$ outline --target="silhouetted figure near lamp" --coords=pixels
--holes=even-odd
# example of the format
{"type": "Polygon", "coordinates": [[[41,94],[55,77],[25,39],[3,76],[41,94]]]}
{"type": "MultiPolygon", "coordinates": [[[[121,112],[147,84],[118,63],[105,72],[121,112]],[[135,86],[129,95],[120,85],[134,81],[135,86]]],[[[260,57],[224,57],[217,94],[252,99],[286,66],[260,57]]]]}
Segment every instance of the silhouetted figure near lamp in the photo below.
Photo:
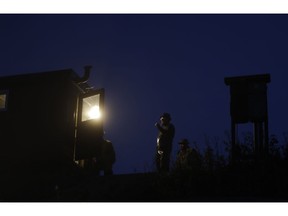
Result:
{"type": "Polygon", "coordinates": [[[171,122],[171,117],[169,113],[162,113],[164,114],[160,116],[160,124],[158,121],[155,125],[159,131],[157,139],[156,161],[156,166],[159,173],[165,173],[169,172],[170,162],[170,157],[172,149],[172,145],[175,133],[175,128],[173,124],[171,122]]]}
{"type": "Polygon", "coordinates": [[[115,151],[113,145],[111,141],[103,139],[102,143],[101,148],[100,154],[95,159],[96,169],[96,173],[99,175],[101,171],[103,171],[105,176],[113,175],[113,164],[115,163],[116,159],[115,151]]]}
{"type": "Polygon", "coordinates": [[[116,161],[116,156],[114,148],[112,142],[108,140],[101,138],[101,140],[97,141],[99,143],[98,147],[99,146],[95,152],[94,156],[91,158],[86,160],[86,167],[89,172],[95,174],[99,176],[102,170],[105,177],[106,176],[113,175],[113,165],[116,161]]]}

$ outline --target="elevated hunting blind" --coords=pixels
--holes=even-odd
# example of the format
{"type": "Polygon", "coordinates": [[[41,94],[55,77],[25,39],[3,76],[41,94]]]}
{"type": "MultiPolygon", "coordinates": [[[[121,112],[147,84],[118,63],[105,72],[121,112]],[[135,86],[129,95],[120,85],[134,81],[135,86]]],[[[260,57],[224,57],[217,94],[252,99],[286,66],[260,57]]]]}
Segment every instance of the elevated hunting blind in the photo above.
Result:
{"type": "Polygon", "coordinates": [[[246,123],[250,122],[254,124],[254,147],[255,155],[257,159],[262,158],[268,153],[268,116],[267,89],[267,85],[270,81],[270,74],[263,74],[259,75],[244,76],[234,77],[228,77],[224,79],[226,85],[230,86],[230,111],[231,119],[232,153],[232,160],[235,160],[236,134],[236,124],[246,123]]]}

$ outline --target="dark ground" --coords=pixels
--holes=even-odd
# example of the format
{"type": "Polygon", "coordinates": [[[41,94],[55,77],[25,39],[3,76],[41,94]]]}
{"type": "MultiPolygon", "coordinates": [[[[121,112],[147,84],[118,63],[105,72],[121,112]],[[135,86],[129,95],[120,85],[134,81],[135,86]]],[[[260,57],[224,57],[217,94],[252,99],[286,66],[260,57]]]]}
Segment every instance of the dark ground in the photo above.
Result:
{"type": "Polygon", "coordinates": [[[145,173],[126,174],[109,176],[96,176],[92,173],[88,172],[83,172],[66,175],[61,177],[53,177],[49,174],[45,174],[37,175],[33,174],[16,178],[1,178],[0,198],[2,202],[288,202],[288,181],[286,167],[276,167],[267,168],[243,167],[238,167],[231,169],[227,168],[211,172],[201,170],[193,172],[174,172],[169,174],[145,173]]]}

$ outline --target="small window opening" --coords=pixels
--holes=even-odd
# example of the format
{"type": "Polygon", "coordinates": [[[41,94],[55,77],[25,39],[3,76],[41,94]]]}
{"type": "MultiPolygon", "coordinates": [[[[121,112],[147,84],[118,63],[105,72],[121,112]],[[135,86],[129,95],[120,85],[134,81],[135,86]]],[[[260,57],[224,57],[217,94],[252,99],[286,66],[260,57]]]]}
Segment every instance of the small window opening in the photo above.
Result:
{"type": "Polygon", "coordinates": [[[0,111],[6,111],[7,109],[7,102],[8,92],[4,91],[6,92],[1,91],[3,92],[0,91],[0,111]]]}

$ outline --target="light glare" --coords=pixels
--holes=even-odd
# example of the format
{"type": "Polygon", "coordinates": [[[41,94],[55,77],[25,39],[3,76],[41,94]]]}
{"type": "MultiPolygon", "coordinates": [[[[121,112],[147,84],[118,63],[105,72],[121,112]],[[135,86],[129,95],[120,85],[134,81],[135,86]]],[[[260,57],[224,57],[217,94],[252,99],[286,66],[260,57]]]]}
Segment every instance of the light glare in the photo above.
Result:
{"type": "Polygon", "coordinates": [[[99,106],[94,106],[92,107],[91,107],[88,113],[89,119],[99,119],[101,116],[100,109],[99,111],[99,106]]]}

